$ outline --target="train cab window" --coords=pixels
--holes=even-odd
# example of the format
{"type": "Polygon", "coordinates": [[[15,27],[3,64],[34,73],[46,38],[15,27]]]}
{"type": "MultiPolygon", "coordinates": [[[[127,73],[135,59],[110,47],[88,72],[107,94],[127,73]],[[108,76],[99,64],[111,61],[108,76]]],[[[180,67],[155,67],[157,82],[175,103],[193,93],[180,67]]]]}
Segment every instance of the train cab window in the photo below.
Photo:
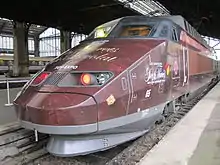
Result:
{"type": "Polygon", "coordinates": [[[103,38],[107,37],[109,33],[112,28],[113,27],[99,27],[101,28],[97,28],[94,34],[95,36],[95,38],[103,38]]]}
{"type": "Polygon", "coordinates": [[[85,40],[100,38],[104,38],[109,37],[109,35],[111,32],[115,27],[118,23],[120,19],[116,19],[116,20],[111,21],[97,27],[91,32],[85,40]]]}
{"type": "Polygon", "coordinates": [[[147,25],[126,25],[128,26],[123,26],[119,35],[119,37],[145,37],[149,36],[150,33],[152,29],[152,27],[147,25]]]}
{"type": "Polygon", "coordinates": [[[172,33],[172,40],[174,41],[178,41],[178,38],[177,33],[175,28],[173,28],[172,33]]]}
{"type": "Polygon", "coordinates": [[[159,37],[163,37],[166,38],[168,36],[169,28],[167,25],[164,25],[159,34],[159,37]]]}

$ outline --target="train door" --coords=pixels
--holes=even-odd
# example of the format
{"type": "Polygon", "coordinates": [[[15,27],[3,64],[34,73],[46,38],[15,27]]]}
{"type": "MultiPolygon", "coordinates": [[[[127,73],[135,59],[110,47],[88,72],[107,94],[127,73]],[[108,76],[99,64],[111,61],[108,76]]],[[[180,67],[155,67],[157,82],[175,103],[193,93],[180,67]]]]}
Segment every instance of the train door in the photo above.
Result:
{"type": "Polygon", "coordinates": [[[188,59],[189,61],[188,56],[189,58],[188,53],[188,49],[185,47],[184,46],[182,50],[183,52],[183,85],[184,87],[187,83],[188,85],[189,77],[189,66],[188,59]]]}
{"type": "Polygon", "coordinates": [[[181,54],[179,53],[180,47],[179,49],[179,44],[175,42],[179,42],[178,41],[177,31],[175,27],[173,27],[172,30],[172,39],[174,42],[172,54],[171,53],[172,59],[172,81],[173,87],[178,87],[180,84],[181,80],[180,78],[181,74],[180,70],[181,72],[180,66],[181,68],[181,54]]]}
{"type": "Polygon", "coordinates": [[[181,61],[182,67],[182,76],[181,74],[182,80],[182,86],[184,86],[188,84],[189,82],[189,50],[187,45],[188,41],[189,43],[187,35],[184,31],[181,31],[180,37],[183,43],[181,46],[181,51],[182,61],[181,59],[182,63],[181,61]]]}
{"type": "Polygon", "coordinates": [[[146,100],[150,100],[152,91],[151,85],[149,84],[148,86],[146,82],[150,75],[148,74],[152,74],[150,72],[150,55],[143,60],[132,68],[129,72],[131,88],[131,95],[129,107],[127,114],[138,112],[145,109],[146,105],[146,100]]]}
{"type": "Polygon", "coordinates": [[[173,64],[172,79],[173,87],[178,87],[180,84],[180,56],[178,53],[177,55],[173,57],[173,64]]]}

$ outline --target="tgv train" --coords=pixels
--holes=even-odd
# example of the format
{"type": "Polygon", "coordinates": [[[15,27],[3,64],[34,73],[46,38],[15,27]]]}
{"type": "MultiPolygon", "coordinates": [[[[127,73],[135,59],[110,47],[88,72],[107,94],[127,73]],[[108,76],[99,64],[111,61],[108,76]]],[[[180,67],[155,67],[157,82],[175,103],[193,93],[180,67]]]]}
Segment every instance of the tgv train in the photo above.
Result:
{"type": "Polygon", "coordinates": [[[181,16],[164,16],[158,17],[136,16],[128,16],[108,22],[95,28],[91,33],[86,40],[82,42],[77,46],[67,51],[56,58],[48,64],[29,81],[18,94],[14,102],[15,108],[22,127],[50,135],[50,139],[47,146],[47,150],[54,155],[67,157],[87,154],[108,149],[141,136],[147,132],[154,124],[162,119],[168,113],[172,112],[173,101],[180,98],[185,98],[198,89],[208,84],[219,76],[216,67],[217,62],[211,48],[206,43],[194,28],[181,16]]]}

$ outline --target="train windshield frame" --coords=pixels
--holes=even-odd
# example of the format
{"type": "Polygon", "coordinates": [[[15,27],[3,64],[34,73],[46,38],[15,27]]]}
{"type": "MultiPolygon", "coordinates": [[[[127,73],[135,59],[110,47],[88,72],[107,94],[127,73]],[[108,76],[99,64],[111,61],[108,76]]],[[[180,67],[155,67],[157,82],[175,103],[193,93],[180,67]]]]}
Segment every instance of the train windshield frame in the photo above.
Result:
{"type": "Polygon", "coordinates": [[[120,38],[144,38],[151,38],[155,37],[155,34],[158,28],[160,21],[151,20],[143,19],[118,19],[99,26],[92,31],[86,39],[86,40],[97,39],[120,38]]]}
{"type": "Polygon", "coordinates": [[[114,20],[106,23],[95,28],[88,36],[85,40],[95,39],[102,38],[108,38],[111,32],[115,27],[121,19],[121,18],[114,20]]]}
{"type": "Polygon", "coordinates": [[[146,22],[127,22],[129,23],[120,22],[112,31],[110,35],[110,37],[119,38],[149,38],[153,37],[157,29],[158,22],[148,21],[146,22]]]}

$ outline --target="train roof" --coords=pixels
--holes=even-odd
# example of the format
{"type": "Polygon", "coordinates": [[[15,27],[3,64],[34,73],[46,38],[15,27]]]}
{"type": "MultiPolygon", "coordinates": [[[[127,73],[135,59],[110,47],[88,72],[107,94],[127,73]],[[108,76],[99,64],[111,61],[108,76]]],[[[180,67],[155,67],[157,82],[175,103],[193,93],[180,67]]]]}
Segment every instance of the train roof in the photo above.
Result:
{"type": "Polygon", "coordinates": [[[175,15],[171,16],[160,16],[158,17],[168,19],[170,20],[178,25],[194,38],[196,40],[202,44],[209,49],[211,49],[211,48],[205,40],[198,32],[195,28],[188,23],[188,21],[180,15],[175,15]]]}
{"type": "Polygon", "coordinates": [[[151,17],[142,15],[137,15],[133,16],[128,16],[122,17],[106,23],[102,25],[106,25],[111,24],[121,21],[131,21],[131,23],[134,19],[134,21],[138,21],[139,18],[141,22],[142,21],[145,19],[149,21],[153,21],[164,20],[170,21],[174,23],[179,26],[191,36],[196,40],[209,49],[211,48],[204,39],[197,31],[197,30],[186,21],[185,18],[180,15],[175,15],[159,16],[155,16],[151,17]]]}
{"type": "Polygon", "coordinates": [[[112,27],[116,26],[119,22],[129,23],[136,22],[141,21],[139,22],[148,21],[156,21],[154,22],[161,21],[168,21],[180,27],[193,38],[198,42],[208,49],[212,51],[213,51],[213,47],[212,49],[205,39],[192,27],[185,19],[185,18],[180,15],[170,15],[160,16],[156,16],[150,17],[152,16],[139,15],[136,15],[132,16],[127,16],[116,19],[105,23],[95,28],[93,32],[89,33],[92,34],[95,30],[96,29],[102,27],[112,27]]]}
{"type": "Polygon", "coordinates": [[[134,16],[128,16],[122,17],[118,19],[116,19],[112,21],[108,22],[105,24],[102,25],[106,25],[111,22],[111,23],[125,20],[131,20],[129,21],[136,20],[137,22],[137,19],[145,19],[154,21],[154,20],[156,21],[160,19],[161,20],[169,20],[173,22],[174,23],[175,23],[185,30],[187,30],[185,22],[188,22],[180,15],[164,16],[166,15],[160,16],[155,16],[151,17],[142,15],[140,16],[141,15],[136,15],[134,16]]]}

